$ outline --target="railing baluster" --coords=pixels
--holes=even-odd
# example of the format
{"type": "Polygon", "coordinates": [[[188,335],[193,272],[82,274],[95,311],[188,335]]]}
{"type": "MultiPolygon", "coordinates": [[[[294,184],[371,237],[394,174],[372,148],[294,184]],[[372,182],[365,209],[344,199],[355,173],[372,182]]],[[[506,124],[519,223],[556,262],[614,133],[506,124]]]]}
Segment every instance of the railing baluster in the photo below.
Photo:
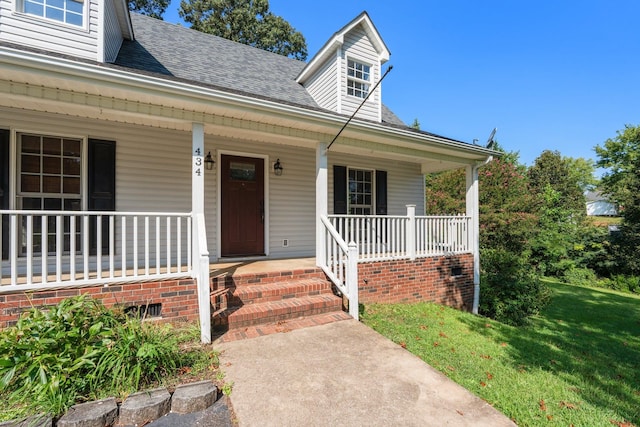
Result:
{"type": "Polygon", "coordinates": [[[181,247],[182,249],[182,235],[181,231],[182,223],[182,218],[177,216],[176,221],[176,238],[177,252],[176,256],[177,264],[176,262],[177,268],[177,272],[182,272],[182,262],[181,258],[182,254],[181,247]]]}
{"type": "Polygon", "coordinates": [[[169,273],[171,272],[171,217],[168,216],[166,219],[166,254],[166,264],[167,262],[166,268],[166,272],[169,273]]]}
{"type": "Polygon", "coordinates": [[[156,216],[155,222],[156,228],[155,239],[156,245],[156,273],[160,275],[160,218],[156,216]]]}
{"type": "Polygon", "coordinates": [[[115,264],[114,260],[115,256],[115,219],[114,215],[110,215],[109,218],[109,278],[115,278],[115,264]]]}
{"type": "MultiPolygon", "coordinates": [[[[55,215],[56,223],[56,279],[59,283],[62,279],[62,260],[63,238],[63,221],[61,215],[55,215]]],[[[73,276],[72,280],[76,278],[73,276]]]]}
{"type": "Polygon", "coordinates": [[[96,277],[101,279],[102,275],[102,216],[97,214],[96,219],[96,277]]]}
{"type": "Polygon", "coordinates": [[[78,218],[72,216],[70,219],[70,278],[75,281],[76,273],[76,219],[78,218]]]}
{"type": "Polygon", "coordinates": [[[18,234],[19,232],[17,224],[18,222],[18,214],[12,214],[10,221],[10,248],[11,278],[11,285],[17,285],[18,265],[18,234]]]}
{"type": "Polygon", "coordinates": [[[127,245],[126,238],[127,234],[126,233],[126,216],[123,216],[121,226],[121,277],[123,278],[127,276],[126,271],[127,266],[126,245],[127,245]]]}
{"type": "Polygon", "coordinates": [[[139,275],[138,266],[139,266],[138,261],[138,233],[138,217],[136,214],[133,218],[133,276],[136,277],[139,275]]]}
{"type": "Polygon", "coordinates": [[[145,275],[149,275],[150,271],[149,262],[149,217],[145,215],[144,220],[144,243],[145,247],[144,251],[145,255],[145,275]]]}
{"type": "Polygon", "coordinates": [[[89,257],[90,253],[89,238],[89,219],[90,219],[88,215],[84,215],[83,218],[82,234],[83,236],[83,263],[84,269],[83,274],[84,280],[88,280],[89,276],[89,257]]]}
{"type": "Polygon", "coordinates": [[[32,285],[33,273],[33,215],[26,215],[26,254],[27,260],[26,281],[28,285],[32,285]]]}
{"type": "Polygon", "coordinates": [[[48,216],[44,214],[41,218],[41,280],[44,285],[48,282],[48,216]]]}

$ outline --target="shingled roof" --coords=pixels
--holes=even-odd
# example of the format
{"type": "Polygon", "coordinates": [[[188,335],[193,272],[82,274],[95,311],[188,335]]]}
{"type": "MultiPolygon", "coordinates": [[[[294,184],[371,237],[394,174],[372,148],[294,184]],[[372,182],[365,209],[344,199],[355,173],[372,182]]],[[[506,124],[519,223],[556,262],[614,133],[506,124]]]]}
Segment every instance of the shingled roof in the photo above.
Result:
{"type": "MultiPolygon", "coordinates": [[[[130,13],[135,39],[131,41],[125,40],[114,64],[124,67],[151,73],[157,73],[222,89],[314,109],[321,109],[304,87],[294,80],[305,66],[304,62],[197,31],[135,13],[130,13]]],[[[407,126],[390,110],[383,105],[382,114],[383,122],[394,125],[407,126]]]]}

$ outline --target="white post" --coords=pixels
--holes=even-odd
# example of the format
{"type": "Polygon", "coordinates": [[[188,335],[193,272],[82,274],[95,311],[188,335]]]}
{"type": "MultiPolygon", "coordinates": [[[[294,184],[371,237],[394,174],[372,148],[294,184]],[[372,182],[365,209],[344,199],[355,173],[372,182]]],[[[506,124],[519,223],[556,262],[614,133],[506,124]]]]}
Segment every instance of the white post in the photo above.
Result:
{"type": "Polygon", "coordinates": [[[479,199],[478,176],[478,166],[472,165],[466,166],[466,215],[470,217],[471,221],[469,233],[469,242],[473,255],[473,271],[474,293],[472,311],[474,314],[478,314],[479,301],[480,295],[480,264],[479,241],[479,199]]]}
{"type": "Polygon", "coordinates": [[[316,241],[316,265],[320,266],[326,263],[325,257],[326,253],[325,246],[326,244],[323,231],[324,227],[321,221],[320,217],[328,215],[328,168],[327,143],[319,142],[316,148],[316,241]]]}
{"type": "Polygon", "coordinates": [[[406,246],[407,254],[411,260],[416,260],[416,221],[415,219],[416,205],[406,205],[408,221],[406,233],[406,246]]]}
{"type": "Polygon", "coordinates": [[[358,272],[358,245],[353,241],[351,241],[348,246],[348,258],[347,281],[347,286],[349,302],[349,313],[355,320],[359,320],[359,295],[358,272]]]}
{"type": "MultiPolygon", "coordinates": [[[[193,221],[192,234],[193,255],[192,262],[192,277],[196,280],[198,291],[199,315],[201,334],[201,342],[206,343],[211,343],[211,330],[210,297],[208,265],[205,272],[201,271],[204,267],[201,262],[201,245],[198,235],[203,232],[204,221],[193,221]]],[[[204,158],[204,125],[201,123],[192,123],[192,218],[196,219],[200,215],[204,216],[204,175],[205,171],[204,158]]]]}

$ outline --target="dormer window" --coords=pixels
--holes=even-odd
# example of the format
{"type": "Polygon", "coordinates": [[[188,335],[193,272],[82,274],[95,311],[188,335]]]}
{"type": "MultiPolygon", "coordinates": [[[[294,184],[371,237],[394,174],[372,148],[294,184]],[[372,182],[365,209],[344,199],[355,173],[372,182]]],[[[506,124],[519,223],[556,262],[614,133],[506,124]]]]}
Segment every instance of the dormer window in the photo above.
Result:
{"type": "Polygon", "coordinates": [[[30,14],[80,27],[84,26],[84,0],[23,0],[22,4],[24,13],[30,14]]]}
{"type": "Polygon", "coordinates": [[[369,92],[370,84],[371,81],[370,66],[350,59],[347,62],[347,94],[353,96],[361,98],[366,98],[369,92]]]}

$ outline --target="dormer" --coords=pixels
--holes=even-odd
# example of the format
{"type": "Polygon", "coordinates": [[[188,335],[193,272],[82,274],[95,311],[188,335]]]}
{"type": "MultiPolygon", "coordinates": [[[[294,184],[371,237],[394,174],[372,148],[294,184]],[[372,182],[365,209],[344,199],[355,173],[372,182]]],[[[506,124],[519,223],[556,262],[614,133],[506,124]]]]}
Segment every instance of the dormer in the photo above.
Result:
{"type": "MultiPolygon", "coordinates": [[[[390,53],[367,13],[363,12],[339,31],[335,33],[299,74],[296,81],[304,86],[318,104],[322,107],[341,114],[351,115],[364,100],[380,78],[382,65],[389,60],[390,53]]],[[[357,117],[382,122],[382,112],[381,87],[380,85],[358,112],[357,117]]]]}
{"type": "Polygon", "coordinates": [[[114,62],[123,40],[134,38],[126,0],[0,0],[0,40],[34,48],[100,62],[114,62]]]}

